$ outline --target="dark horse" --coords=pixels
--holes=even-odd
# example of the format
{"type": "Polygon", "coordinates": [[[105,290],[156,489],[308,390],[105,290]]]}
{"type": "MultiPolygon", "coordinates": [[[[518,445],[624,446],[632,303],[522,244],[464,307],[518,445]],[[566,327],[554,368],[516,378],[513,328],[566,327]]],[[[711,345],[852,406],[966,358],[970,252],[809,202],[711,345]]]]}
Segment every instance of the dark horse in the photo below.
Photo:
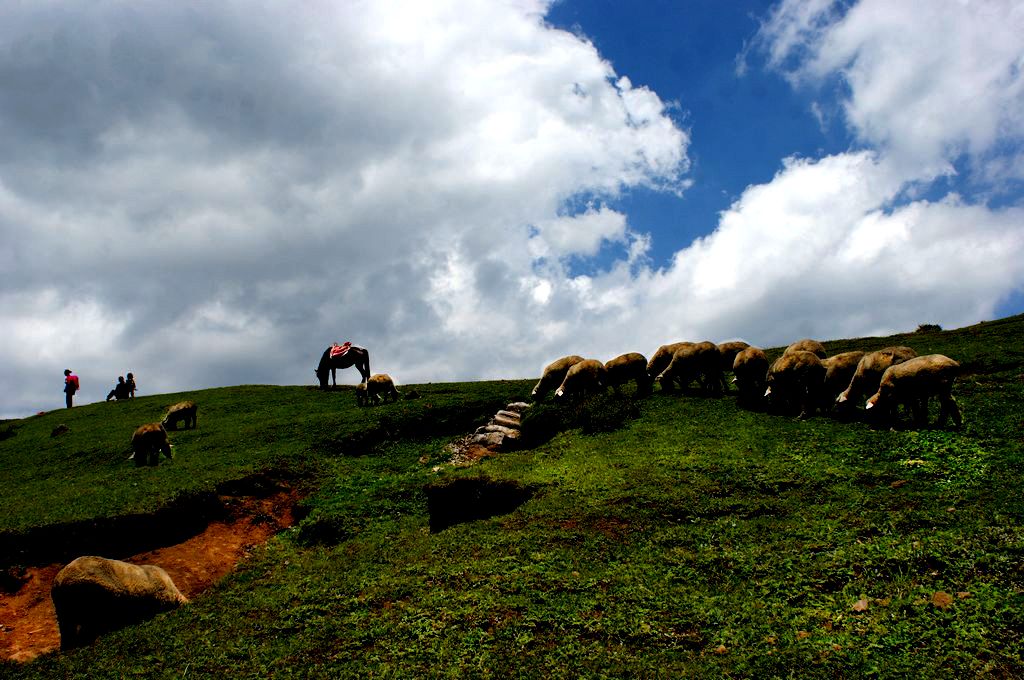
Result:
{"type": "Polygon", "coordinates": [[[336,387],[336,370],[355,366],[362,376],[362,382],[366,382],[370,378],[369,355],[367,350],[353,345],[345,354],[333,358],[330,356],[331,346],[325,350],[318,366],[314,371],[320,382],[321,389],[326,389],[328,385],[328,371],[333,382],[336,387]]]}

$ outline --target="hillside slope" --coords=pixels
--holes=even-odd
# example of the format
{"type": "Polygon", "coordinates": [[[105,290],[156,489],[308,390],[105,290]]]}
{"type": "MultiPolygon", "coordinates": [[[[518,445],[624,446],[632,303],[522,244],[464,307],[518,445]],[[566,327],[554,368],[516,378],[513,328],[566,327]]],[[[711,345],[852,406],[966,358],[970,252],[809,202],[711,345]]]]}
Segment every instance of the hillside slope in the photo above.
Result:
{"type": "Polygon", "coordinates": [[[199,492],[258,471],[286,471],[310,482],[300,525],[269,543],[216,588],[176,612],[107,636],[85,649],[0,668],[9,677],[179,677],[183,675],[249,677],[697,677],[748,676],[1016,677],[1024,663],[1024,506],[1019,491],[1024,479],[1024,316],[958,330],[828,342],[829,352],[907,344],[922,354],[941,352],[961,361],[966,371],[953,391],[966,418],[962,431],[881,429],[820,416],[802,421],[738,409],[734,399],[655,394],[634,405],[628,397],[596,402],[603,423],[638,406],[638,414],[613,431],[567,430],[534,449],[503,454],[466,469],[447,466],[446,444],[505,402],[528,394],[530,381],[418,386],[423,399],[359,411],[347,392],[323,394],[301,388],[245,387],[188,395],[200,401],[199,429],[175,435],[175,462],[140,471],[123,462],[124,431],[180,394],[67,414],[69,434],[50,439],[57,414],[7,424],[15,433],[0,442],[7,507],[18,508],[3,529],[8,535],[29,536],[38,527],[155,509],[186,490],[199,492]],[[522,488],[524,503],[501,514],[431,532],[426,491],[456,479],[469,480],[466,508],[485,501],[486,488],[522,488]]]}

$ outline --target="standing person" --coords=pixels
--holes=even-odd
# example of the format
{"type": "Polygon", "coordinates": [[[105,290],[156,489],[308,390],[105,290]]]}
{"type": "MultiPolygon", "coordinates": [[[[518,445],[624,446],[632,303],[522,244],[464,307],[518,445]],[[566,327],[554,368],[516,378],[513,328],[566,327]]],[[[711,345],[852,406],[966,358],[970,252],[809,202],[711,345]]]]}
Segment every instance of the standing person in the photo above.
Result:
{"type": "Polygon", "coordinates": [[[72,373],[70,369],[65,369],[64,373],[65,377],[64,391],[66,396],[66,404],[67,408],[72,408],[73,395],[80,389],[80,385],[78,376],[72,373]]]}
{"type": "Polygon", "coordinates": [[[127,378],[126,383],[128,391],[128,398],[134,398],[135,396],[136,384],[134,378],[133,372],[127,372],[127,378]]]}

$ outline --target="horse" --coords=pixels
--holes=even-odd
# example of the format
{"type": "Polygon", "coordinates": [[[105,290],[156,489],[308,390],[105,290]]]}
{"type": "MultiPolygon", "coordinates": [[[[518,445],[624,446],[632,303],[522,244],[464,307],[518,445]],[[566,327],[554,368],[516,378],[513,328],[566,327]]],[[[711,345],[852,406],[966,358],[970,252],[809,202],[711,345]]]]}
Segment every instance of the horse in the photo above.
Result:
{"type": "Polygon", "coordinates": [[[326,389],[328,385],[328,370],[333,381],[334,386],[336,386],[336,370],[355,366],[361,375],[363,384],[371,377],[368,350],[353,345],[344,354],[334,357],[329,356],[332,348],[328,347],[324,352],[318,366],[313,370],[319,380],[321,389],[326,389]]]}

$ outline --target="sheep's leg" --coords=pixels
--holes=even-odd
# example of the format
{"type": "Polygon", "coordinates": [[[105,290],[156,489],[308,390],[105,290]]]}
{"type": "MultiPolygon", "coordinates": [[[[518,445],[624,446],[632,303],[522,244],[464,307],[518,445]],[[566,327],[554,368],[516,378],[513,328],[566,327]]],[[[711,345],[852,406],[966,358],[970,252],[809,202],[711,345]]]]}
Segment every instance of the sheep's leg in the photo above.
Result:
{"type": "Polygon", "coordinates": [[[938,423],[939,427],[944,426],[947,416],[951,416],[955,426],[958,430],[962,424],[962,417],[960,411],[956,402],[949,392],[945,392],[939,395],[940,403],[940,413],[938,423]]]}
{"type": "Polygon", "coordinates": [[[928,423],[928,405],[929,397],[926,395],[922,395],[915,403],[915,420],[920,427],[926,427],[928,423]]]}

